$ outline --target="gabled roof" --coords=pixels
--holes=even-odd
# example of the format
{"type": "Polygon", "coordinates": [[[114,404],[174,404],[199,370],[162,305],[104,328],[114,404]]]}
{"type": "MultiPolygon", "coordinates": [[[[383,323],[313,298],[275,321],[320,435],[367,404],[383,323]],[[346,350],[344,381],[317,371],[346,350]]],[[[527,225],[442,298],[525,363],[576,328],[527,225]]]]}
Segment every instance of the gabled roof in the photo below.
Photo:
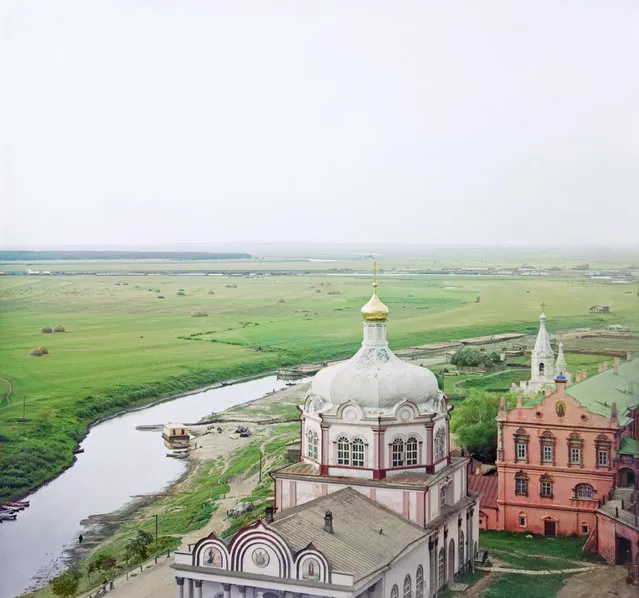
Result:
{"type": "Polygon", "coordinates": [[[580,404],[591,412],[610,418],[612,402],[616,403],[619,423],[624,426],[629,422],[629,411],[639,406],[639,360],[635,359],[619,364],[617,375],[612,368],[567,387],[566,392],[577,400],[580,404]]]}
{"type": "Polygon", "coordinates": [[[355,583],[390,564],[406,548],[429,535],[425,530],[351,488],[346,488],[283,511],[268,527],[276,531],[289,546],[294,554],[306,548],[310,543],[327,558],[332,569],[337,572],[353,575],[355,583]],[[333,516],[333,533],[324,531],[324,520],[326,511],[331,511],[333,516]]]}
{"type": "Polygon", "coordinates": [[[497,509],[498,477],[496,476],[468,475],[468,487],[480,494],[480,507],[493,508],[497,509]]]}

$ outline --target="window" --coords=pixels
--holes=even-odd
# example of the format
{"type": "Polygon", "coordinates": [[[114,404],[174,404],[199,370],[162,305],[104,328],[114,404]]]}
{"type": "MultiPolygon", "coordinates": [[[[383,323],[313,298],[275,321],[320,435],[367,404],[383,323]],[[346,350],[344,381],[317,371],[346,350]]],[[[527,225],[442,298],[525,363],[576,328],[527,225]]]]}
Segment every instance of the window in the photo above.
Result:
{"type": "Polygon", "coordinates": [[[358,438],[353,441],[352,446],[352,465],[358,467],[364,467],[364,441],[358,438]]]}
{"type": "Polygon", "coordinates": [[[411,437],[407,439],[406,448],[406,465],[417,465],[418,461],[418,442],[415,437],[411,437]]]}
{"type": "Polygon", "coordinates": [[[589,533],[589,527],[587,523],[583,522],[582,521],[581,529],[582,535],[588,535],[589,533]]]}
{"type": "Polygon", "coordinates": [[[395,467],[404,465],[404,444],[402,439],[397,438],[393,441],[392,448],[392,466],[395,467]]]}
{"type": "Polygon", "coordinates": [[[553,447],[550,445],[544,445],[542,448],[542,460],[546,462],[552,462],[553,460],[553,447]]]}
{"type": "Polygon", "coordinates": [[[445,550],[444,548],[441,548],[439,552],[438,563],[438,588],[444,587],[445,583],[446,563],[445,550]]]}
{"type": "Polygon", "coordinates": [[[593,499],[594,490],[592,486],[588,484],[580,484],[576,486],[576,498],[581,499],[593,499]]]}
{"type": "Polygon", "coordinates": [[[525,513],[519,513],[518,519],[519,523],[519,527],[525,528],[527,524],[526,516],[525,513]]]}
{"type": "Polygon", "coordinates": [[[610,453],[612,444],[610,439],[604,434],[601,434],[596,437],[595,442],[596,447],[597,463],[597,467],[602,467],[609,468],[610,464],[610,453]]]}
{"type": "Polygon", "coordinates": [[[527,455],[527,445],[524,443],[517,443],[516,446],[516,459],[519,460],[525,460],[527,455]]]}
{"type": "Polygon", "coordinates": [[[552,497],[553,493],[552,492],[552,478],[547,474],[545,474],[540,477],[540,496],[545,497],[552,497]]]}
{"type": "Polygon", "coordinates": [[[412,581],[410,575],[407,575],[405,578],[403,588],[403,598],[413,598],[411,597],[412,591],[412,581]]]}
{"type": "Polygon", "coordinates": [[[419,565],[416,572],[416,579],[415,598],[424,598],[423,589],[424,591],[423,582],[423,566],[419,565]]]}
{"type": "Polygon", "coordinates": [[[528,496],[528,477],[522,470],[515,475],[515,494],[519,495],[528,496]]]}
{"type": "Polygon", "coordinates": [[[434,460],[438,461],[444,458],[446,453],[446,440],[445,436],[446,434],[444,429],[440,428],[435,436],[434,456],[434,460]]]}
{"type": "Polygon", "coordinates": [[[540,362],[539,365],[539,374],[540,376],[544,376],[545,370],[545,364],[542,362],[540,362]]]}
{"type": "Polygon", "coordinates": [[[577,432],[573,432],[569,437],[568,442],[568,461],[569,465],[582,465],[582,453],[583,441],[580,436],[577,432]]]}
{"type": "Polygon", "coordinates": [[[571,447],[570,450],[570,464],[578,465],[581,464],[581,448],[577,447],[571,447]]]}
{"type": "Polygon", "coordinates": [[[397,585],[396,584],[391,588],[390,598],[399,598],[399,590],[397,585]]]}
{"type": "Polygon", "coordinates": [[[461,570],[465,564],[465,560],[464,535],[462,531],[459,532],[458,549],[458,559],[459,561],[458,566],[461,570]]]}
{"type": "Polygon", "coordinates": [[[313,459],[318,460],[319,456],[319,449],[318,434],[312,430],[308,430],[307,435],[307,456],[313,459]]]}
{"type": "Polygon", "coordinates": [[[523,428],[518,428],[514,434],[515,452],[515,461],[522,461],[527,462],[528,458],[528,446],[529,436],[523,428]]]}
{"type": "Polygon", "coordinates": [[[338,465],[349,465],[350,461],[350,446],[347,437],[340,437],[337,442],[338,450],[338,465]]]}
{"type": "Polygon", "coordinates": [[[447,486],[443,484],[440,487],[440,508],[445,505],[447,504],[447,499],[446,501],[447,495],[447,486]]]}

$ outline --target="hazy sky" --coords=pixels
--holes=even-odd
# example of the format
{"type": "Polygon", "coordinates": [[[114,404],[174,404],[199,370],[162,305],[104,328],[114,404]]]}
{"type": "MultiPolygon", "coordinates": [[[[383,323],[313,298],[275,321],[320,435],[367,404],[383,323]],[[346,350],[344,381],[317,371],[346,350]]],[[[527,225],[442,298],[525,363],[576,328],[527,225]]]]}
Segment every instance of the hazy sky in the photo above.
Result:
{"type": "Polygon", "coordinates": [[[403,1],[203,0],[2,0],[0,4],[0,246],[92,244],[143,245],[179,243],[263,242],[474,244],[639,244],[639,3],[635,0],[428,0],[403,1]]]}

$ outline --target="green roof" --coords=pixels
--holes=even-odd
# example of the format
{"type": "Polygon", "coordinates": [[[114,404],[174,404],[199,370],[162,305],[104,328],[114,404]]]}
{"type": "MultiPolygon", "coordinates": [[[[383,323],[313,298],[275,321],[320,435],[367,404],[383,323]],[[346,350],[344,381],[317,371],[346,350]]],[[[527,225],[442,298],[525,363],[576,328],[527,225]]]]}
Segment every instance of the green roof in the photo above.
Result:
{"type": "Polygon", "coordinates": [[[573,396],[580,404],[591,412],[610,418],[612,402],[616,403],[620,425],[625,425],[630,421],[628,415],[631,409],[639,406],[639,360],[635,359],[621,363],[618,368],[618,374],[615,374],[612,368],[608,370],[569,386],[566,390],[567,394],[573,396]]]}
{"type": "Polygon", "coordinates": [[[628,437],[624,437],[621,441],[620,446],[618,453],[623,454],[627,454],[632,455],[635,457],[639,457],[639,440],[628,437]]]}

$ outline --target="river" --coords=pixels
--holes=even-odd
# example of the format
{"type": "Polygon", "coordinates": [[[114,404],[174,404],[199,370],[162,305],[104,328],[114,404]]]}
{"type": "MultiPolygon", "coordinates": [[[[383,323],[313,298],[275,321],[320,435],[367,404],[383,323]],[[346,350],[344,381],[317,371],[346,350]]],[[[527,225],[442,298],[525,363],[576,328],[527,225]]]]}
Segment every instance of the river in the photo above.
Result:
{"type": "Polygon", "coordinates": [[[19,514],[16,521],[6,521],[0,524],[0,598],[12,598],[34,584],[34,577],[48,576],[56,570],[66,549],[74,545],[83,529],[79,522],[91,515],[111,512],[123,506],[135,496],[159,492],[185,472],[186,463],[176,459],[167,458],[160,432],[138,431],[135,426],[153,424],[195,422],[208,415],[257,398],[285,385],[274,376],[199,392],[118,416],[94,426],[80,446],[84,451],[73,466],[58,477],[29,496],[30,506],[19,514]]]}

